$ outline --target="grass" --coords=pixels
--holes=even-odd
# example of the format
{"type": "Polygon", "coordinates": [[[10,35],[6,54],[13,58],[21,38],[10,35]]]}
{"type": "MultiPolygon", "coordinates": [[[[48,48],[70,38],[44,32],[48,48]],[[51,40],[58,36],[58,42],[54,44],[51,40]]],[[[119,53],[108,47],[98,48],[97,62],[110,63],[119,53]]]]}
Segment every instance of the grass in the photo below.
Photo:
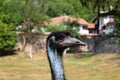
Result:
{"type": "MultiPolygon", "coordinates": [[[[120,55],[116,54],[108,53],[104,54],[99,54],[91,56],[88,55],[82,58],[80,58],[78,59],[73,56],[73,54],[70,54],[64,55],[64,63],[65,73],[67,80],[120,80],[120,75],[119,77],[120,71],[120,55]]],[[[27,54],[20,53],[17,55],[8,56],[0,57],[0,80],[51,80],[51,78],[49,66],[46,55],[47,54],[43,51],[42,51],[33,55],[33,59],[31,61],[29,58],[27,54]]]]}

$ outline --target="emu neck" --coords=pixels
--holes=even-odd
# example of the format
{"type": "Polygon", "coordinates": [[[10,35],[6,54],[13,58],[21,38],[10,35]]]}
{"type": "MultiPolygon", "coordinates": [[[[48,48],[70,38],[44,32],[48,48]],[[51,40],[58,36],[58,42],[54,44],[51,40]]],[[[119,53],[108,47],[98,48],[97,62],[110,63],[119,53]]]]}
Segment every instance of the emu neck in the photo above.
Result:
{"type": "Polygon", "coordinates": [[[62,54],[61,56],[62,52],[63,51],[59,52],[56,48],[52,47],[52,49],[49,45],[47,48],[48,52],[48,57],[50,65],[52,77],[52,80],[65,80],[64,72],[62,62],[62,54]]]}

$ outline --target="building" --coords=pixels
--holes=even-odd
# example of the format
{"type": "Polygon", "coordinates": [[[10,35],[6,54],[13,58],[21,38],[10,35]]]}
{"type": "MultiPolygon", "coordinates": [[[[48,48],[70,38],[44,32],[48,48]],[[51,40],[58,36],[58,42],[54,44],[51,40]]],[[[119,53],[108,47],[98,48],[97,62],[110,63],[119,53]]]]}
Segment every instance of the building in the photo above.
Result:
{"type": "Polygon", "coordinates": [[[97,30],[98,34],[110,35],[114,33],[115,26],[115,22],[114,17],[110,12],[106,11],[101,11],[99,15],[99,18],[98,16],[94,19],[93,23],[94,23],[97,30]],[[100,25],[97,25],[98,24],[100,25]]]}
{"type": "MultiPolygon", "coordinates": [[[[81,18],[77,17],[79,18],[75,18],[70,16],[60,16],[56,17],[49,19],[46,21],[44,21],[45,26],[49,25],[50,24],[60,24],[66,22],[72,22],[70,23],[74,22],[78,22],[76,23],[80,25],[78,26],[79,28],[78,33],[81,33],[79,34],[83,36],[87,36],[91,35],[89,36],[96,34],[95,25],[93,23],[89,23],[85,20],[81,18]]],[[[75,29],[75,27],[72,28],[75,29]]],[[[65,26],[66,26],[66,25],[65,24],[65,26]]]]}

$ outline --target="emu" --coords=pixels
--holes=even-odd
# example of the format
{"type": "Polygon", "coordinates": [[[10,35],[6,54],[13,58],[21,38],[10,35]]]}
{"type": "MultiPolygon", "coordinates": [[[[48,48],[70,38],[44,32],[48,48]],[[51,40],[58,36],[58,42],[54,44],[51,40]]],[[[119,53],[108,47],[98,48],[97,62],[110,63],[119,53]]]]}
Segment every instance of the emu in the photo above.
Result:
{"type": "Polygon", "coordinates": [[[71,32],[67,31],[55,31],[57,32],[53,32],[48,36],[46,44],[47,55],[51,71],[51,74],[52,80],[66,80],[65,78],[63,66],[62,58],[64,50],[69,47],[72,47],[80,45],[84,45],[86,44],[81,41],[75,38],[73,34],[71,32]]]}

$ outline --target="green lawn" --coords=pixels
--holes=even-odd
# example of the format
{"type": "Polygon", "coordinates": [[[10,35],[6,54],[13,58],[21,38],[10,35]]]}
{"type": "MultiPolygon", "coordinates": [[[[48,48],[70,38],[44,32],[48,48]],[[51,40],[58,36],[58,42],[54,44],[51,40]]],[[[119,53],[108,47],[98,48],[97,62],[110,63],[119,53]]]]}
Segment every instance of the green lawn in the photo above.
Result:
{"type": "MultiPolygon", "coordinates": [[[[65,73],[67,80],[120,80],[120,55],[116,54],[108,53],[104,54],[99,54],[89,57],[91,56],[85,56],[87,57],[77,59],[71,54],[64,55],[64,63],[65,73]]],[[[17,55],[8,56],[0,57],[0,80],[51,80],[51,78],[49,66],[46,55],[47,54],[43,51],[42,51],[33,55],[33,59],[31,61],[29,58],[27,54],[20,53],[17,55]]]]}

